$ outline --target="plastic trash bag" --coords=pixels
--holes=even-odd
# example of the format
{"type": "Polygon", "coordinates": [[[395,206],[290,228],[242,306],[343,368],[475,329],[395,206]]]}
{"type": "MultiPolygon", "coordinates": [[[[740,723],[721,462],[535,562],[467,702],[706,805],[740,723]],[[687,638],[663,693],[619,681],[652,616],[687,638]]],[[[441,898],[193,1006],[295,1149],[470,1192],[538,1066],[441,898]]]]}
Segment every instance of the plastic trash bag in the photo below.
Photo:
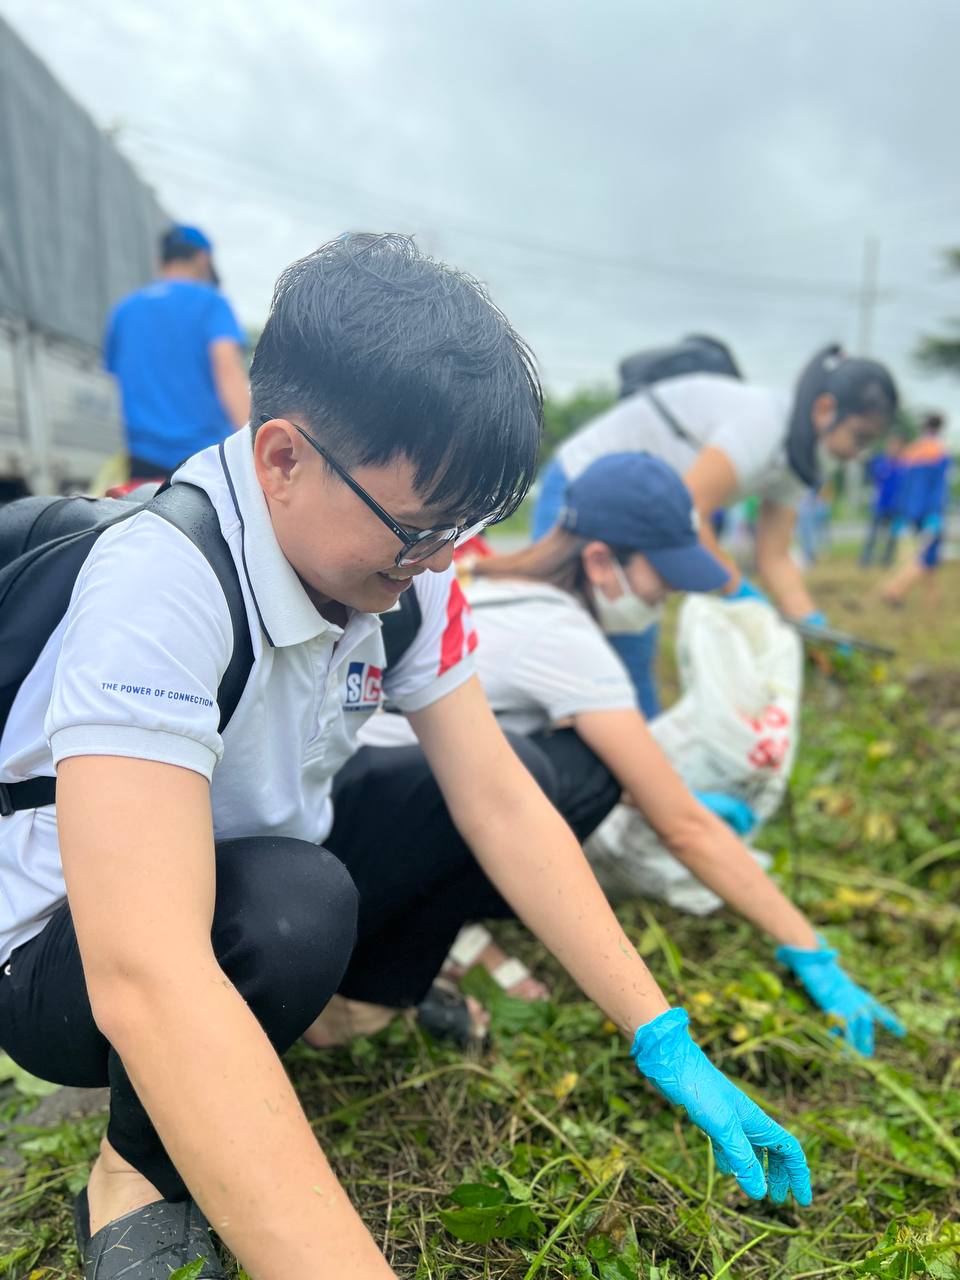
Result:
{"type": "MultiPolygon", "coordinates": [[[[759,827],[775,813],[783,798],[797,749],[803,677],[802,646],[797,634],[769,606],[751,600],[729,603],[711,597],[690,595],[680,609],[676,647],[682,696],[674,706],[651,722],[651,731],[690,790],[724,792],[744,800],[756,813],[759,827]]],[[[655,898],[697,915],[707,915],[722,902],[666,850],[643,817],[633,807],[618,805],[584,846],[602,887],[614,902],[637,895],[655,898]]],[[[750,849],[762,867],[770,866],[768,854],[750,849]]]]}

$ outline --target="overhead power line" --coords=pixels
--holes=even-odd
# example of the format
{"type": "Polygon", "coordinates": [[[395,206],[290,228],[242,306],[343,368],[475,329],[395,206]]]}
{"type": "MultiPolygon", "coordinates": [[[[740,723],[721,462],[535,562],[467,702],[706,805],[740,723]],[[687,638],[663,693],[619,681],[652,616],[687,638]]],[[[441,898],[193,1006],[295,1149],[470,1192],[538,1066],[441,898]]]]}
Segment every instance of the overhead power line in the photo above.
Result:
{"type": "MultiPolygon", "coordinates": [[[[381,208],[394,210],[438,228],[455,230],[463,235],[528,254],[591,267],[675,280],[684,279],[698,285],[710,285],[742,291],[838,298],[848,302],[858,296],[858,281],[826,280],[732,271],[591,251],[578,246],[531,239],[503,229],[497,230],[439,210],[409,205],[405,199],[319,176],[315,171],[307,175],[269,163],[262,163],[179,140],[169,141],[133,125],[130,131],[140,136],[144,145],[158,153],[162,163],[175,162],[185,178],[211,180],[211,163],[246,189],[254,189],[270,177],[282,185],[281,203],[317,211],[318,198],[329,208],[340,210],[340,205],[330,206],[331,192],[371,201],[381,208]]],[[[891,295],[879,292],[878,300],[891,295]]]]}

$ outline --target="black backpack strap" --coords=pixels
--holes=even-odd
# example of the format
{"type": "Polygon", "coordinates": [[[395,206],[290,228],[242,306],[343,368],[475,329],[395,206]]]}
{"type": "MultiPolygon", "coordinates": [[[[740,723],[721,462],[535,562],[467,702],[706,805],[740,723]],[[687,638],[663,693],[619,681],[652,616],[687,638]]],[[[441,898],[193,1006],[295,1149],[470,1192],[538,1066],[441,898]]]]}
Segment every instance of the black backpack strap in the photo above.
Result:
{"type": "MultiPolygon", "coordinates": [[[[164,488],[147,504],[147,508],[183,532],[204,555],[221,584],[229,610],[233,634],[233,650],[219,687],[217,698],[220,713],[219,733],[224,731],[234,712],[246,685],[253,662],[252,640],[239,577],[233,557],[222,534],[215,509],[207,494],[196,486],[183,483],[164,488]]],[[[38,777],[21,782],[0,785],[0,817],[10,816],[15,812],[55,804],[56,778],[38,777]]],[[[108,524],[135,514],[144,507],[134,506],[131,511],[118,513],[115,518],[97,527],[65,535],[61,540],[64,545],[72,542],[71,551],[78,563],[69,567],[73,580],[96,538],[108,524]]]]}
{"type": "Polygon", "coordinates": [[[245,688],[253,662],[253,651],[247,614],[236,564],[222,533],[215,508],[205,491],[189,483],[177,483],[161,490],[149,503],[147,508],[179,529],[194,543],[208,561],[223,589],[230,615],[233,634],[233,650],[228,666],[221,680],[218,692],[218,706],[220,711],[219,732],[223,733],[233,714],[245,688]]]}
{"type": "MultiPolygon", "coordinates": [[[[422,623],[422,613],[415,585],[411,585],[400,597],[399,605],[381,616],[383,639],[386,657],[386,668],[389,669],[399,663],[415,639],[422,623]]],[[[387,704],[385,710],[397,710],[387,704]]]]}
{"type": "Polygon", "coordinates": [[[643,389],[644,396],[653,407],[662,420],[666,423],[676,436],[694,448],[699,451],[702,447],[702,442],[694,437],[680,422],[659,396],[658,397],[652,388],[648,387],[643,389]]]}

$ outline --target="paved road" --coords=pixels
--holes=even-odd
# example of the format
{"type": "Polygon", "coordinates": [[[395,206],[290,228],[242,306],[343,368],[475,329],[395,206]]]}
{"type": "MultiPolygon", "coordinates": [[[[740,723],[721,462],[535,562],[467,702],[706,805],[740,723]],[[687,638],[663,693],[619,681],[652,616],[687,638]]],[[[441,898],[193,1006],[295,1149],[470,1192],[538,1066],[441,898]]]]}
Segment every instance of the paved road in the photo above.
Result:
{"type": "MultiPolygon", "coordinates": [[[[867,525],[865,519],[834,522],[831,527],[831,537],[834,545],[840,546],[853,544],[857,546],[862,545],[866,535],[867,525]]],[[[491,531],[490,538],[498,552],[507,553],[518,550],[527,544],[528,538],[521,534],[510,531],[501,533],[495,528],[491,531]]],[[[960,559],[960,512],[954,512],[947,522],[947,542],[945,552],[945,559],[960,559]]]]}

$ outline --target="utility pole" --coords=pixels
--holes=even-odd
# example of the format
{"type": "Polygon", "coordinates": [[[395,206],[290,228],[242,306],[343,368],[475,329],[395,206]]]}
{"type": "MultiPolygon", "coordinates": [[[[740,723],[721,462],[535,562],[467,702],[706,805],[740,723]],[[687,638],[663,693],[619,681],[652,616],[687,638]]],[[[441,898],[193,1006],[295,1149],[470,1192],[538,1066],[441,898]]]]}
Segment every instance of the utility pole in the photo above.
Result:
{"type": "MultiPolygon", "coordinates": [[[[874,312],[879,299],[878,281],[879,239],[876,235],[867,234],[864,240],[861,283],[858,295],[858,326],[857,355],[866,356],[870,353],[873,335],[874,312]]],[[[856,461],[850,461],[844,467],[844,478],[847,502],[854,512],[861,513],[864,506],[863,490],[864,480],[862,466],[856,461]]]]}
{"type": "Polygon", "coordinates": [[[874,234],[865,236],[864,244],[861,283],[858,298],[858,309],[859,315],[857,353],[861,355],[867,355],[872,345],[874,312],[879,299],[878,282],[879,240],[874,234]]]}

